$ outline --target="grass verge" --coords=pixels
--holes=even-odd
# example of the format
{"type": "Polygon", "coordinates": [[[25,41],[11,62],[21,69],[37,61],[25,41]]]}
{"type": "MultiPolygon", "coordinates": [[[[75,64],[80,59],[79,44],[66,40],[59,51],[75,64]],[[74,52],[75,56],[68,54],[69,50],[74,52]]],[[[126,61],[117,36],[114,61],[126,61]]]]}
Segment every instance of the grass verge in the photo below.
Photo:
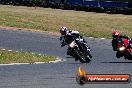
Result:
{"type": "Polygon", "coordinates": [[[3,26],[15,27],[22,28],[26,28],[35,30],[48,31],[54,32],[58,32],[58,29],[62,26],[66,26],[70,29],[76,28],[74,29],[76,29],[86,36],[99,37],[111,38],[111,33],[114,31],[118,31],[126,34],[130,36],[131,34],[132,36],[132,17],[131,15],[115,14],[100,13],[90,12],[79,11],[65,10],[56,9],[46,8],[39,8],[39,7],[35,9],[34,7],[13,6],[4,5],[0,5],[0,25],[3,26]]]}
{"type": "Polygon", "coordinates": [[[4,64],[17,63],[27,63],[42,62],[47,62],[51,61],[56,60],[56,57],[52,56],[48,56],[35,53],[21,51],[15,52],[17,51],[10,51],[4,50],[0,50],[0,64],[4,64]]]}

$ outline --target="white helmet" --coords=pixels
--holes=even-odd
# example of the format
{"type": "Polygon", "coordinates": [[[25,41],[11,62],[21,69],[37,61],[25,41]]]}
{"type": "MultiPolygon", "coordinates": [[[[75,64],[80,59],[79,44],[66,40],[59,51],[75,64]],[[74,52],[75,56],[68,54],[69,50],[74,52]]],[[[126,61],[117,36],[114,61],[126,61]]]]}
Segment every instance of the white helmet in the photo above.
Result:
{"type": "Polygon", "coordinates": [[[67,31],[67,27],[61,27],[60,32],[62,35],[66,35],[67,31]]]}

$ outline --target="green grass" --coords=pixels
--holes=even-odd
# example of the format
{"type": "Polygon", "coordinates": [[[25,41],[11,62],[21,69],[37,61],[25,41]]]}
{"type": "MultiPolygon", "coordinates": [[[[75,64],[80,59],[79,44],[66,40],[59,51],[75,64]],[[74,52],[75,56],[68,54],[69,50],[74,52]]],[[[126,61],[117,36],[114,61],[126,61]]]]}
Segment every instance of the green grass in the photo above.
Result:
{"type": "Polygon", "coordinates": [[[52,56],[48,56],[35,53],[20,51],[18,52],[14,51],[0,50],[0,64],[4,64],[15,63],[27,63],[42,62],[46,62],[56,60],[56,57],[52,56]]]}
{"type": "Polygon", "coordinates": [[[116,30],[117,31],[124,33],[130,36],[132,35],[132,17],[131,15],[115,14],[98,13],[90,12],[79,11],[65,10],[56,9],[46,8],[39,8],[35,9],[34,7],[10,6],[5,5],[0,5],[0,25],[2,26],[6,26],[22,28],[28,28],[34,30],[49,31],[54,32],[58,32],[58,31],[61,26],[65,26],[69,28],[70,29],[76,29],[86,36],[101,37],[111,38],[111,33],[116,30]]]}

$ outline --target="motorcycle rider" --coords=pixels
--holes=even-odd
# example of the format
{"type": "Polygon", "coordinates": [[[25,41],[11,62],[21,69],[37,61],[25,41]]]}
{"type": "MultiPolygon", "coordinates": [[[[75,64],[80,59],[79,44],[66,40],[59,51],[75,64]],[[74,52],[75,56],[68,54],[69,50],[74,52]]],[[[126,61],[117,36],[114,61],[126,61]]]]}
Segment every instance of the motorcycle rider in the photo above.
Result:
{"type": "MultiPolygon", "coordinates": [[[[112,34],[113,39],[116,39],[118,41],[122,39],[123,38],[127,39],[129,41],[128,48],[132,48],[132,38],[128,37],[130,36],[122,35],[118,32],[114,31],[112,34]]],[[[113,46],[115,47],[115,43],[113,46]]]]}
{"type": "MultiPolygon", "coordinates": [[[[87,43],[84,38],[80,35],[78,31],[70,30],[67,29],[67,27],[62,27],[60,28],[61,38],[60,36],[61,47],[62,47],[68,44],[69,41],[70,43],[71,37],[75,40],[81,41],[82,42],[86,44],[87,43]],[[69,36],[70,36],[70,37],[69,38],[69,36]]],[[[68,48],[67,51],[67,55],[70,55],[70,52],[68,48]]],[[[90,57],[92,57],[91,54],[90,57]]],[[[90,51],[90,48],[89,49],[90,51]]]]}

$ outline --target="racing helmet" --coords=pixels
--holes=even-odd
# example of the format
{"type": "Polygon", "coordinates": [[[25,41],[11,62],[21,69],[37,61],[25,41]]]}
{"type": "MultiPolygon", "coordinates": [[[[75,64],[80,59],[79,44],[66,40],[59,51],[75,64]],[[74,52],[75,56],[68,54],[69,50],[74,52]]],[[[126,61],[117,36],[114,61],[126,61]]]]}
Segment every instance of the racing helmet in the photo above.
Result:
{"type": "Polygon", "coordinates": [[[112,37],[114,38],[118,38],[120,35],[120,33],[115,31],[112,33],[112,37]]]}
{"type": "Polygon", "coordinates": [[[66,35],[67,33],[67,27],[61,27],[60,30],[61,35],[66,35]]]}

